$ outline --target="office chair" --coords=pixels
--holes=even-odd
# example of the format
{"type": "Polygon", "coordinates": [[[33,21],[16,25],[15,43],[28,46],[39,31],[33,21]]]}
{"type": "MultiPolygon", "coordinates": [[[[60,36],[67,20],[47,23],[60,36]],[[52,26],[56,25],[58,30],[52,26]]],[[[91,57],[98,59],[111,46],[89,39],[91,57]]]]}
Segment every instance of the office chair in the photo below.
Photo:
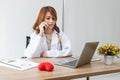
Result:
{"type": "MultiPolygon", "coordinates": [[[[26,49],[30,41],[30,36],[26,36],[26,49]]],[[[26,56],[22,56],[21,58],[28,58],[26,56]]]]}
{"type": "Polygon", "coordinates": [[[30,36],[26,36],[26,49],[30,41],[30,36]]]}

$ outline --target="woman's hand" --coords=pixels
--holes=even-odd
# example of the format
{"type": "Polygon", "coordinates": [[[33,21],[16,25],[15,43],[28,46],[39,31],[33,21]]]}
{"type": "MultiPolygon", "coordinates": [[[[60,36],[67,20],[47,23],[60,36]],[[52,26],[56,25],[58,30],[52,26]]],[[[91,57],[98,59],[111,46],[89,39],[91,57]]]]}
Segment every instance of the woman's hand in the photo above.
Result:
{"type": "Polygon", "coordinates": [[[49,25],[45,22],[43,22],[38,26],[40,31],[39,34],[41,37],[43,34],[46,30],[48,26],[49,25]]]}
{"type": "Polygon", "coordinates": [[[40,57],[47,58],[48,57],[46,53],[47,52],[42,52],[42,53],[40,57]]]}

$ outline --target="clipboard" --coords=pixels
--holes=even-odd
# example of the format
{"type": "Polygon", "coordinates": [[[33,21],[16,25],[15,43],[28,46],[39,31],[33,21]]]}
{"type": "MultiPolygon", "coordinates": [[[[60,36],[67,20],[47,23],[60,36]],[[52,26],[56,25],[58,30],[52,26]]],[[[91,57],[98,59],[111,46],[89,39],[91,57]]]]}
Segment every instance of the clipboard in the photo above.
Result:
{"type": "Polygon", "coordinates": [[[3,60],[0,60],[0,66],[3,66],[8,67],[14,69],[21,70],[25,70],[39,66],[37,65],[39,64],[31,61],[30,61],[19,59],[7,59],[3,60]]]}

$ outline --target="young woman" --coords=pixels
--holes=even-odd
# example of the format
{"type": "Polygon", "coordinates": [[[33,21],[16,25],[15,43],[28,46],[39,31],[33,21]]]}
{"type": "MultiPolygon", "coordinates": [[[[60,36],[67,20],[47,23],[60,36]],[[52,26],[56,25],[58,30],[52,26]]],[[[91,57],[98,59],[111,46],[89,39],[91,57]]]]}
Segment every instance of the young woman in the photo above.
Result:
{"type": "Polygon", "coordinates": [[[42,7],[40,11],[37,19],[34,25],[33,24],[33,28],[34,32],[30,35],[31,39],[29,44],[27,48],[25,49],[24,54],[27,58],[43,57],[61,57],[70,56],[72,55],[70,42],[66,35],[61,31],[60,30],[57,26],[56,23],[57,19],[57,15],[56,11],[53,7],[49,6],[44,6],[46,7],[42,7]]]}

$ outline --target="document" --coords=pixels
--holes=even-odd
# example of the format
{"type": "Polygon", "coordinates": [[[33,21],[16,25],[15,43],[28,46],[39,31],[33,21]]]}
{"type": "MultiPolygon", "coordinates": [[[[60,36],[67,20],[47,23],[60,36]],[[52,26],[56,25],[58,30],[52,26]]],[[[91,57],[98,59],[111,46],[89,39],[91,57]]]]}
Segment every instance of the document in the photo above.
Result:
{"type": "Polygon", "coordinates": [[[26,70],[31,68],[39,66],[37,65],[39,64],[34,62],[21,59],[6,59],[4,60],[0,60],[0,66],[3,66],[15,69],[20,70],[26,70]]]}

